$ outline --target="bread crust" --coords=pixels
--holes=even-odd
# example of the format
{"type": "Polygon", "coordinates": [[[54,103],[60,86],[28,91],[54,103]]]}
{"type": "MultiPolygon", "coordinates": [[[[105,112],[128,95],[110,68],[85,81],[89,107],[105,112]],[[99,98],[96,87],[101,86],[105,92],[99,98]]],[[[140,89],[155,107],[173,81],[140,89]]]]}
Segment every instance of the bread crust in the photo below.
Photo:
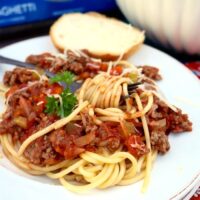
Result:
{"type": "MultiPolygon", "coordinates": [[[[89,49],[79,49],[89,56],[106,61],[114,61],[118,59],[121,55],[114,55],[108,52],[99,54],[93,52],[88,50],[89,49]]],[[[136,28],[130,25],[134,30],[139,32],[141,33],[141,37],[137,44],[134,44],[130,47],[132,48],[127,49],[126,52],[123,53],[122,59],[127,59],[139,49],[142,45],[144,41],[145,37],[143,32],[136,28]]],[[[98,18],[102,18],[111,20],[116,23],[123,24],[125,23],[113,18],[111,18],[99,13],[95,12],[88,12],[84,14],[87,15],[93,16],[98,18]]],[[[60,52],[64,52],[64,49],[60,44],[59,45],[53,32],[54,32],[53,27],[54,29],[54,23],[50,29],[50,33],[49,34],[52,41],[54,45],[60,52]]],[[[81,14],[83,13],[71,13],[66,15],[72,15],[81,14]]],[[[55,24],[59,22],[57,21],[56,21],[55,24]]]]}

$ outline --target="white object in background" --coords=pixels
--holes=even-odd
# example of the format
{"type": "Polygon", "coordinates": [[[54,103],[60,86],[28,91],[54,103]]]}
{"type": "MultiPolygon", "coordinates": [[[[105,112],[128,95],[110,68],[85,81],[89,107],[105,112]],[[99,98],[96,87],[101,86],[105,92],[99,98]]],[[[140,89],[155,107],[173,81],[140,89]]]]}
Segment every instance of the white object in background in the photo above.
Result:
{"type": "Polygon", "coordinates": [[[200,0],[116,0],[118,5],[125,16],[129,21],[129,22],[138,27],[145,30],[147,36],[157,42],[161,43],[165,46],[172,47],[179,51],[185,51],[191,54],[200,54],[200,0]]]}

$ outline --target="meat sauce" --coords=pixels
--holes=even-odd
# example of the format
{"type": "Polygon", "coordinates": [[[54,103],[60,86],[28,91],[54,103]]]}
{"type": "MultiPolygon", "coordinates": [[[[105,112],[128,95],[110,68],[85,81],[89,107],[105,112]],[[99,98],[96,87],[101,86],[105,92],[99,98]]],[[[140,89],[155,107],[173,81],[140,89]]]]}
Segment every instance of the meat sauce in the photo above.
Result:
{"type": "Polygon", "coordinates": [[[37,74],[33,71],[21,68],[16,68],[12,71],[6,71],[4,76],[3,81],[4,85],[9,86],[19,85],[23,83],[28,83],[30,81],[35,81],[39,80],[39,78],[38,74],[37,74]]]}
{"type": "MultiPolygon", "coordinates": [[[[99,71],[107,71],[108,67],[108,64],[104,62],[96,60],[94,61],[92,58],[79,55],[77,55],[73,52],[69,50],[66,53],[66,59],[62,57],[56,56],[49,53],[45,53],[37,55],[31,55],[27,57],[26,61],[37,66],[37,67],[47,69],[55,73],[65,71],[70,71],[77,75],[78,79],[82,79],[83,80],[90,77],[94,77],[99,71]]],[[[148,66],[144,65],[146,66],[139,66],[139,68],[142,68],[142,73],[146,76],[154,80],[160,80],[161,78],[158,68],[152,66],[148,66]]],[[[123,71],[123,66],[119,65],[115,65],[111,70],[111,75],[121,75],[123,71]]]]}
{"type": "Polygon", "coordinates": [[[107,69],[107,64],[100,61],[95,61],[88,57],[77,55],[71,51],[67,51],[65,56],[67,57],[65,58],[58,56],[53,55],[49,53],[45,53],[38,55],[32,55],[28,56],[26,60],[27,62],[35,65],[40,68],[47,69],[49,69],[51,72],[56,73],[64,71],[72,71],[76,76],[77,74],[79,79],[85,79],[90,77],[94,77],[98,72],[99,71],[106,71],[107,69]]]}
{"type": "MultiPolygon", "coordinates": [[[[99,125],[95,124],[87,112],[81,112],[81,121],[75,122],[71,122],[59,129],[50,132],[32,142],[25,150],[24,155],[31,163],[39,165],[51,165],[65,159],[72,159],[77,157],[82,153],[86,151],[91,151],[96,152],[102,147],[106,148],[109,152],[114,152],[121,147],[124,150],[129,152],[137,158],[142,156],[149,152],[146,146],[144,136],[142,123],[140,119],[131,120],[124,124],[116,122],[104,122],[99,125]],[[124,126],[128,129],[129,135],[124,134],[124,126]]],[[[12,86],[6,94],[8,105],[7,109],[0,124],[0,134],[11,134],[14,143],[17,141],[23,142],[31,135],[53,123],[60,118],[55,114],[47,114],[45,111],[46,99],[48,94],[61,94],[63,90],[62,86],[56,83],[50,85],[48,81],[38,82],[32,82],[30,87],[29,81],[34,81],[39,78],[32,73],[21,69],[4,74],[4,83],[9,86],[12,86]]],[[[169,108],[166,104],[154,96],[154,102],[152,107],[146,115],[150,133],[151,147],[161,153],[166,153],[170,147],[168,140],[168,134],[171,132],[177,133],[192,130],[192,124],[189,120],[187,115],[182,113],[179,109],[175,112],[169,108]]],[[[63,59],[53,56],[54,60],[50,59],[52,55],[47,53],[36,56],[32,56],[28,57],[28,61],[41,67],[51,69],[53,61],[55,67],[52,71],[57,72],[60,70],[69,69],[85,78],[94,75],[99,70],[107,71],[107,65],[93,62],[88,58],[75,56],[72,52],[68,52],[68,61],[64,61],[63,59]]],[[[143,67],[143,73],[159,81],[160,77],[157,69],[152,69],[148,66],[143,67]]],[[[122,66],[116,66],[112,69],[111,74],[118,75],[122,73],[122,66]]],[[[141,99],[144,106],[147,102],[147,99],[141,99]]]]}
{"type": "MultiPolygon", "coordinates": [[[[119,123],[115,122],[104,122],[100,125],[94,124],[88,114],[83,112],[81,115],[82,120],[77,123],[69,123],[65,126],[57,130],[52,131],[46,135],[39,138],[32,142],[25,150],[24,155],[32,163],[42,165],[52,165],[63,159],[71,159],[75,158],[85,151],[98,151],[99,147],[104,147],[108,149],[108,151],[113,152],[117,150],[122,145],[134,154],[130,147],[134,141],[131,144],[129,138],[123,136],[123,132],[119,123]]],[[[55,115],[50,115],[45,113],[45,107],[47,94],[60,94],[63,89],[59,84],[50,84],[46,81],[41,83],[34,83],[29,87],[25,84],[11,87],[6,95],[8,100],[8,107],[6,111],[3,115],[3,119],[0,124],[0,134],[4,134],[8,133],[12,135],[13,142],[20,141],[21,143],[34,133],[46,127],[60,118],[55,115]]],[[[137,136],[144,148],[144,153],[146,153],[145,144],[141,136],[137,136]]],[[[141,154],[135,153],[136,156],[141,156],[141,154]]],[[[136,148],[134,152],[138,152],[136,148]]]]}

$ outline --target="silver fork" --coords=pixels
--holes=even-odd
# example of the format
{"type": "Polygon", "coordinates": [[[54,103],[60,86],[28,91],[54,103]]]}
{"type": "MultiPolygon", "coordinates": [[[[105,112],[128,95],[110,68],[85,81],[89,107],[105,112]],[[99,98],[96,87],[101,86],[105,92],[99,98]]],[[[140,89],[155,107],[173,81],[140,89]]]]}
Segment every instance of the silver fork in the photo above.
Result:
{"type": "MultiPolygon", "coordinates": [[[[29,64],[31,63],[24,62],[17,60],[2,56],[1,54],[0,57],[0,63],[9,64],[25,68],[30,69],[35,69],[36,71],[36,66],[33,64],[29,64]]],[[[70,87],[71,91],[74,92],[78,89],[80,88],[81,84],[82,83],[73,82],[71,86],[70,87]]],[[[56,75],[48,70],[44,70],[45,75],[49,78],[51,78],[55,76],[56,75]]],[[[58,82],[65,88],[67,87],[65,83],[63,82],[58,82]]]]}
{"type": "MultiPolygon", "coordinates": [[[[0,63],[9,64],[25,68],[30,69],[36,69],[35,65],[34,65],[30,63],[24,62],[17,60],[6,57],[0,55],[0,63]]],[[[47,70],[44,70],[44,73],[50,78],[51,78],[56,74],[54,74],[51,72],[47,70]]]]}

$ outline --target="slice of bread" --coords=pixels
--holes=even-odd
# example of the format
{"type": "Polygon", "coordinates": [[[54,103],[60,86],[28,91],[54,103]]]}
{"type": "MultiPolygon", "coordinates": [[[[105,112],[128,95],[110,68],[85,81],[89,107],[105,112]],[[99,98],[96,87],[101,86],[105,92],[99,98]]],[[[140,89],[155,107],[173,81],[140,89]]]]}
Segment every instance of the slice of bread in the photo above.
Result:
{"type": "Polygon", "coordinates": [[[91,56],[96,58],[100,58],[103,60],[117,60],[121,55],[124,60],[133,53],[140,47],[144,40],[144,32],[141,31],[128,24],[122,22],[113,18],[109,18],[101,14],[93,12],[90,12],[85,14],[80,13],[76,13],[66,14],[59,18],[51,27],[50,32],[50,36],[54,45],[61,51],[63,51],[66,49],[75,49],[84,51],[87,54],[91,56]]]}

